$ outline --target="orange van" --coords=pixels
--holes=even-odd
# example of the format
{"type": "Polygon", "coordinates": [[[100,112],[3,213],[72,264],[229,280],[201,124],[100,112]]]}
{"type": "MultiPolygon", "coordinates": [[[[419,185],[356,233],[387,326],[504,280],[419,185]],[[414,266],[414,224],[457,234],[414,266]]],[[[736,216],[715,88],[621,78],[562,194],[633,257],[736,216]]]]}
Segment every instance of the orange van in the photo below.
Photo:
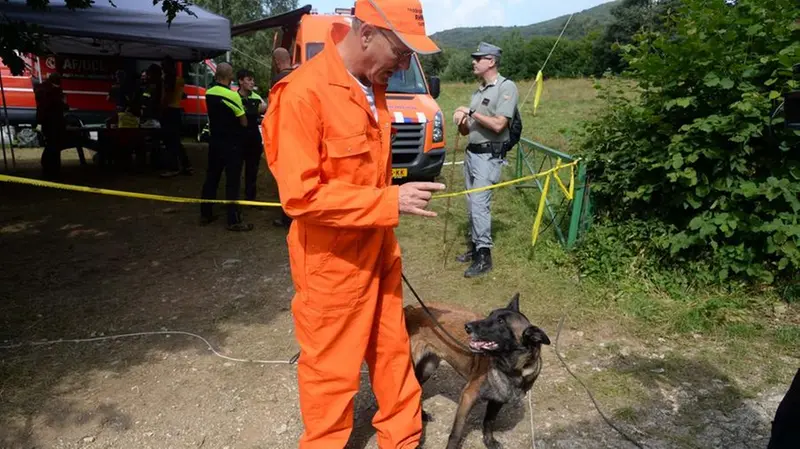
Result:
{"type": "MultiPolygon", "coordinates": [[[[392,146],[392,167],[394,181],[415,180],[431,180],[440,174],[445,158],[445,135],[443,114],[435,99],[440,95],[440,80],[436,77],[426,78],[416,54],[413,54],[409,69],[394,74],[390,79],[387,91],[387,101],[389,110],[393,117],[392,126],[398,131],[392,146]]],[[[342,8],[331,14],[318,14],[312,10],[300,18],[291,47],[285,45],[290,52],[294,64],[301,64],[311,59],[322,50],[330,28],[335,23],[343,23],[349,25],[353,12],[351,8],[342,8]]],[[[275,36],[274,46],[281,42],[287,43],[290,39],[283,39],[278,32],[275,36]]]]}

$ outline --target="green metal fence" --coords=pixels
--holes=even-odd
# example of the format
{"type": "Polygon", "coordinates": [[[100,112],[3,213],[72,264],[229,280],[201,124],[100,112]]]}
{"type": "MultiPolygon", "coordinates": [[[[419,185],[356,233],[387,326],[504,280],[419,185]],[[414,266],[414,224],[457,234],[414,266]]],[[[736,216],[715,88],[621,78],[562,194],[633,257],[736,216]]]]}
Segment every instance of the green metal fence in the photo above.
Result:
{"type": "MultiPolygon", "coordinates": [[[[586,165],[579,160],[575,169],[573,196],[572,200],[561,190],[555,186],[551,186],[548,190],[547,195],[541,195],[540,200],[545,200],[545,211],[547,219],[542,221],[545,227],[539,233],[543,233],[552,226],[560,243],[567,248],[572,248],[576,241],[590,227],[591,211],[591,204],[588,186],[586,180],[586,165]]],[[[515,169],[515,178],[537,174],[555,167],[559,159],[562,164],[576,161],[573,156],[548,147],[539,143],[522,138],[517,146],[515,169]]],[[[540,193],[544,191],[543,179],[537,178],[525,183],[516,184],[517,189],[526,189],[537,188],[540,193]]],[[[569,172],[568,168],[561,171],[569,172]]]]}

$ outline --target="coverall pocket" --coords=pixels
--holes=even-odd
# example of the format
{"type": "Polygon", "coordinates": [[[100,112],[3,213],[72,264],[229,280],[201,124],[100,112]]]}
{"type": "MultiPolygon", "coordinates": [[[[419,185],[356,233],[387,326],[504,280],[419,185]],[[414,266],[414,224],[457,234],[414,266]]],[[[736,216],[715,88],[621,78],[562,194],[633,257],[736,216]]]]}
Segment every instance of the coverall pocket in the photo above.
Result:
{"type": "Polygon", "coordinates": [[[376,183],[377,170],[373,162],[372,147],[365,133],[343,138],[332,138],[324,141],[332,171],[337,174],[337,180],[359,185],[368,185],[376,183]]]}
{"type": "Polygon", "coordinates": [[[319,312],[326,312],[345,309],[351,306],[357,301],[359,292],[359,272],[357,260],[359,253],[359,246],[356,236],[344,229],[319,229],[306,233],[305,277],[309,294],[306,298],[306,306],[319,312]]]}

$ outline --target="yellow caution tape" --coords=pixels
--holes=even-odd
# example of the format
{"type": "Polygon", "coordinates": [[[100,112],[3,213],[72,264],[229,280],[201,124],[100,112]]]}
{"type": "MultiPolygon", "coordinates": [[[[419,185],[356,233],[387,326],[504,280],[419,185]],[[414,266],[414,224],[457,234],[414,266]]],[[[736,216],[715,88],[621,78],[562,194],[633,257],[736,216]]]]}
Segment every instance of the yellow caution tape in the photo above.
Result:
{"type": "Polygon", "coordinates": [[[534,117],[536,114],[541,97],[543,89],[543,73],[540,69],[535,79],[536,88],[536,92],[534,100],[534,117]]]}
{"type": "Polygon", "coordinates": [[[490,190],[505,187],[543,177],[547,177],[562,169],[569,167],[574,167],[580,160],[576,160],[567,164],[557,165],[551,169],[535,174],[522,177],[488,186],[478,188],[470,189],[452,193],[434,195],[432,199],[438,199],[465,195],[482,191],[490,190]]]}
{"type": "Polygon", "coordinates": [[[181,203],[202,203],[225,204],[235,204],[251,206],[274,207],[281,207],[280,203],[270,202],[264,202],[240,200],[236,201],[226,200],[216,200],[180,197],[141,193],[74,185],[34,179],[4,175],[0,175],[0,181],[31,185],[42,187],[47,187],[82,192],[123,197],[145,199],[168,202],[181,203]]]}
{"type": "MultiPolygon", "coordinates": [[[[178,203],[188,203],[235,204],[245,206],[272,207],[281,207],[280,202],[267,202],[240,200],[217,200],[197,198],[180,197],[163,195],[124,191],[75,185],[28,178],[5,175],[0,175],[0,182],[7,182],[81,192],[123,197],[178,203]]],[[[532,180],[537,178],[546,177],[564,168],[573,167],[579,162],[577,160],[568,164],[560,165],[540,173],[522,177],[493,185],[451,193],[435,195],[431,198],[438,199],[460,196],[478,192],[500,188],[532,180]]]]}
{"type": "MultiPolygon", "coordinates": [[[[551,176],[546,176],[541,197],[539,203],[536,218],[535,218],[532,230],[532,244],[534,247],[538,238],[540,226],[542,221],[544,211],[546,203],[546,200],[549,189],[551,176]]],[[[556,168],[559,168],[559,165],[557,164],[556,168]]]]}
{"type": "MultiPolygon", "coordinates": [[[[556,181],[558,185],[562,190],[567,199],[571,201],[573,198],[574,176],[574,166],[570,166],[571,170],[571,176],[570,185],[569,189],[565,186],[558,173],[553,172],[553,177],[556,181]]],[[[561,158],[557,159],[556,167],[567,167],[561,165],[561,158]]]]}

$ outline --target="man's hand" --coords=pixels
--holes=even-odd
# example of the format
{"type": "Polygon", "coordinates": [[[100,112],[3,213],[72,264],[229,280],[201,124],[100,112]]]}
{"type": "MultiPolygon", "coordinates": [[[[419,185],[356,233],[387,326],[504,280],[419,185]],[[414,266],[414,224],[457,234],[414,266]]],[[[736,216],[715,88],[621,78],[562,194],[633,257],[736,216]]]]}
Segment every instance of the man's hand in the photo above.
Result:
{"type": "Polygon", "coordinates": [[[460,126],[467,116],[462,111],[458,110],[456,110],[453,116],[453,121],[456,126],[460,126]]]}
{"type": "Polygon", "coordinates": [[[441,183],[423,182],[409,182],[399,186],[399,210],[401,214],[406,214],[430,217],[437,217],[436,212],[425,210],[432,196],[432,192],[440,191],[446,189],[445,185],[441,183]]]}
{"type": "Polygon", "coordinates": [[[469,107],[463,106],[461,106],[456,109],[456,112],[460,112],[465,115],[468,115],[470,110],[469,107]]]}
{"type": "Polygon", "coordinates": [[[469,127],[470,117],[461,110],[457,110],[454,114],[454,122],[457,127],[460,134],[465,136],[469,134],[469,127]]]}

